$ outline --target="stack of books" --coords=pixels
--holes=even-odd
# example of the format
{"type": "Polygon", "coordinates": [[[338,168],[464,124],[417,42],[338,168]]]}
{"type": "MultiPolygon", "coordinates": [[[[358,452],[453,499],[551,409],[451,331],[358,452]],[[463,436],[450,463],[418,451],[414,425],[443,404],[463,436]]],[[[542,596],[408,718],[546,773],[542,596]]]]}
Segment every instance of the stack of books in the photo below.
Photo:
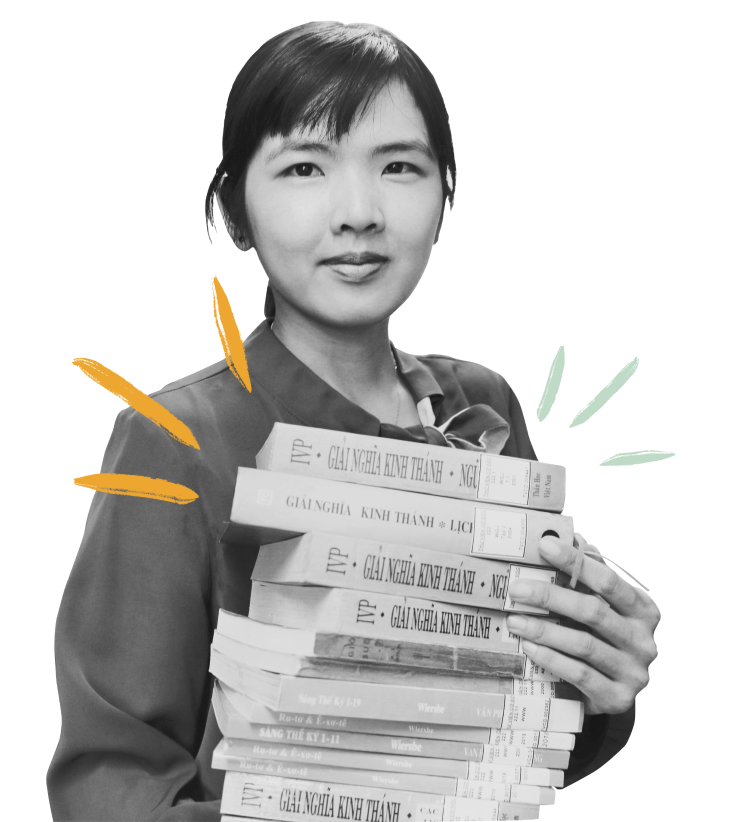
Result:
{"type": "Polygon", "coordinates": [[[509,583],[521,577],[560,583],[560,575],[541,558],[536,547],[545,533],[573,539],[573,521],[562,514],[566,474],[562,467],[477,452],[277,423],[257,459],[258,469],[240,468],[226,541],[262,545],[255,565],[249,615],[220,612],[209,668],[217,678],[212,704],[224,738],[214,753],[213,767],[226,770],[222,807],[223,819],[305,820],[328,817],[366,822],[537,819],[541,805],[552,804],[585,715],[577,690],[528,661],[506,623],[508,612],[543,613],[510,599],[509,583]]]}

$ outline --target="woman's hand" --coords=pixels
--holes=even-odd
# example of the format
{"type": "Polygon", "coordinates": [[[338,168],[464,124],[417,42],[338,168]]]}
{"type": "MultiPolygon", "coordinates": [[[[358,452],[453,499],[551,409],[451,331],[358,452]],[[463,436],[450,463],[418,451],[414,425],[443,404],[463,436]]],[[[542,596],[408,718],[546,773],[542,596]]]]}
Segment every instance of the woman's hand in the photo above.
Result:
{"type": "MultiPolygon", "coordinates": [[[[509,616],[508,628],[523,639],[523,651],[536,663],[579,688],[584,695],[585,711],[590,714],[624,712],[632,706],[636,696],[649,682],[648,668],[657,656],[654,634],[661,614],[651,598],[641,590],[633,587],[602,563],[584,556],[579,578],[593,593],[583,593],[559,586],[522,579],[509,587],[511,596],[520,602],[546,608],[551,612],[576,621],[590,630],[581,630],[557,625],[529,616],[509,616]]],[[[540,552],[552,565],[566,573],[572,574],[578,550],[555,537],[544,537],[540,543],[540,552]]],[[[577,540],[585,551],[589,547],[578,533],[577,540]]]]}

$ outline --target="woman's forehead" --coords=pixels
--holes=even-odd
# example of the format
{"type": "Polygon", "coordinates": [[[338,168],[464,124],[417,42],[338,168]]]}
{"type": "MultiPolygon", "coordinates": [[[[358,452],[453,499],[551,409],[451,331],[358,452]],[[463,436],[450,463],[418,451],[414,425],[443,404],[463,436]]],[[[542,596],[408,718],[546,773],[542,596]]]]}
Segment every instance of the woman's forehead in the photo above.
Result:
{"type": "Polygon", "coordinates": [[[339,138],[332,134],[323,117],[312,127],[300,124],[292,129],[289,134],[267,136],[262,145],[260,153],[271,159],[284,151],[305,149],[312,150],[315,146],[326,147],[333,151],[336,147],[354,147],[374,149],[383,145],[397,143],[410,144],[417,150],[426,150],[432,158],[429,138],[423,116],[417,107],[409,90],[401,83],[393,82],[384,87],[376,96],[355,115],[348,131],[339,138]]]}

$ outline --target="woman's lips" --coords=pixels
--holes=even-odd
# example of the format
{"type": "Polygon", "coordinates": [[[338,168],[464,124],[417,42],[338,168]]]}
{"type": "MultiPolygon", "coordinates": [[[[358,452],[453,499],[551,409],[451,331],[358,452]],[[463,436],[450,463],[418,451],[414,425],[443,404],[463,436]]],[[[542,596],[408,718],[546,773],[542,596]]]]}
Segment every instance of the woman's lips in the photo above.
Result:
{"type": "Polygon", "coordinates": [[[328,264],[334,271],[348,279],[353,280],[361,280],[373,274],[381,268],[382,263],[370,263],[357,265],[347,264],[328,264]]]}

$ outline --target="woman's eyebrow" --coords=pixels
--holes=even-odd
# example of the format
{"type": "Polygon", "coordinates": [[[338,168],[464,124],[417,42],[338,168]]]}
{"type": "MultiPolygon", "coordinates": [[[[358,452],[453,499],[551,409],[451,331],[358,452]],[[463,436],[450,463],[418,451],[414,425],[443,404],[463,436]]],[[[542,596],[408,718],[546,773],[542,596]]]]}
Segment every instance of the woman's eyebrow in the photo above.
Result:
{"type": "MultiPolygon", "coordinates": [[[[269,154],[266,160],[267,165],[287,151],[310,151],[330,156],[333,152],[332,143],[325,141],[302,140],[289,137],[283,139],[280,145],[269,154]]],[[[371,156],[380,156],[390,154],[415,151],[423,155],[433,162],[435,158],[433,152],[425,141],[419,139],[403,141],[396,141],[379,145],[371,150],[371,156]]]]}

